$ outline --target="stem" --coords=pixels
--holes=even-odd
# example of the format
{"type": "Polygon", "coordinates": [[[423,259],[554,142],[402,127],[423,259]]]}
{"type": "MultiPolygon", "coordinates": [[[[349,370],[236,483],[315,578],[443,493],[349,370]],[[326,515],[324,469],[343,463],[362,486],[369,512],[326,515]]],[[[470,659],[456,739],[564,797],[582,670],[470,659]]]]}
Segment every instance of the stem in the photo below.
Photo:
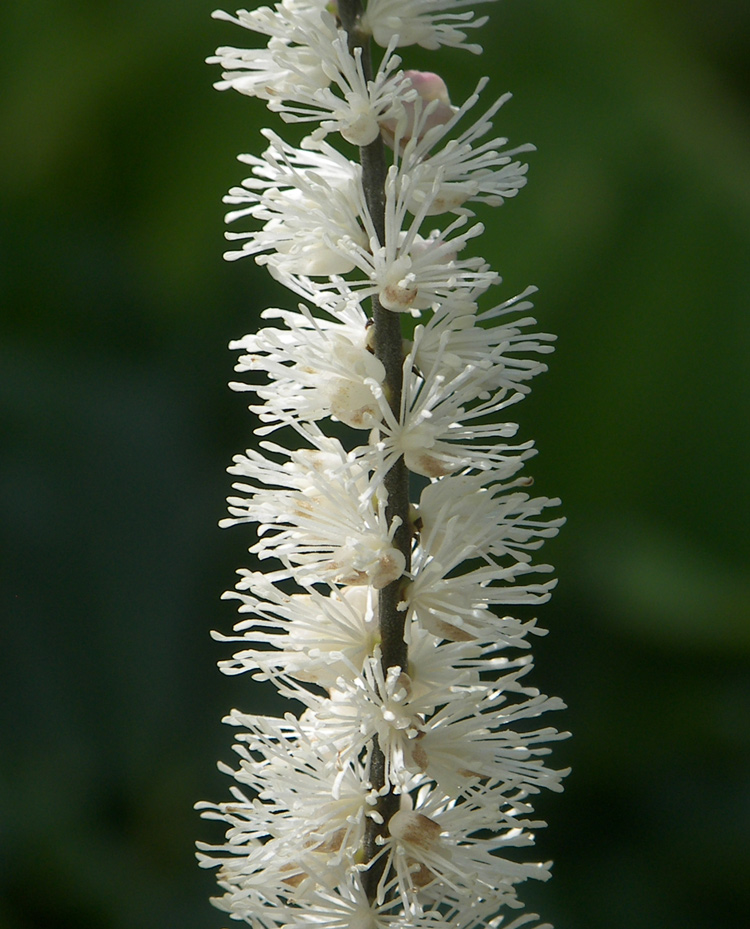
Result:
{"type": "MultiPolygon", "coordinates": [[[[384,309],[376,296],[372,298],[372,317],[374,325],[373,344],[376,357],[383,363],[385,369],[384,392],[397,419],[400,415],[403,371],[403,347],[400,315],[384,309]]],[[[383,671],[396,666],[407,671],[407,648],[404,639],[405,612],[396,609],[403,598],[403,578],[399,578],[379,592],[379,617],[383,671]]],[[[385,185],[387,170],[384,144],[379,136],[375,141],[359,149],[365,198],[380,244],[385,245],[385,185]]],[[[410,567],[411,538],[409,516],[408,470],[400,457],[387,474],[384,482],[388,497],[385,515],[389,526],[395,518],[401,521],[394,535],[394,545],[405,555],[407,572],[410,567]]],[[[369,36],[361,31],[360,22],[364,10],[362,0],[338,0],[338,13],[342,24],[347,33],[350,52],[361,49],[363,71],[367,80],[371,80],[373,73],[369,36]]],[[[388,835],[388,821],[399,808],[399,797],[391,789],[378,800],[376,809],[384,821],[380,825],[368,817],[364,842],[365,861],[370,862],[381,848],[377,839],[388,835]]],[[[385,758],[376,736],[371,749],[369,777],[374,789],[381,790],[385,787],[385,758]]],[[[374,900],[386,861],[382,857],[363,874],[363,883],[369,899],[374,900]]]]}

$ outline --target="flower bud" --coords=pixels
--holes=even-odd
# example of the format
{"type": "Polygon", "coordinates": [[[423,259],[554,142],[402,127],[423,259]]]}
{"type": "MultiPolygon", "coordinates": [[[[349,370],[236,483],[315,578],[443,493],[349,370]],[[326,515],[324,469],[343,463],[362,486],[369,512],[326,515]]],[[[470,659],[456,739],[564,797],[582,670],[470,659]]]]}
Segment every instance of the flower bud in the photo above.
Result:
{"type": "Polygon", "coordinates": [[[420,140],[432,127],[447,124],[457,111],[451,104],[446,84],[437,73],[408,70],[403,73],[401,90],[404,84],[417,91],[418,96],[416,100],[403,102],[403,114],[400,119],[392,118],[381,122],[382,137],[392,149],[398,136],[400,143],[408,142],[414,135],[420,140]]]}

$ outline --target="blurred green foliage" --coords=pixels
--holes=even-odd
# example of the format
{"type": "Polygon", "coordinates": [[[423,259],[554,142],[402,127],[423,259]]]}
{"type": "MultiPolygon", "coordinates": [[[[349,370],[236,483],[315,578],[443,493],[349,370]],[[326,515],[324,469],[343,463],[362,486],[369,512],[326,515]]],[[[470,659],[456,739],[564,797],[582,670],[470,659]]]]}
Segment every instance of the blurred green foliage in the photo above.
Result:
{"type": "MultiPolygon", "coordinates": [[[[244,174],[233,155],[260,149],[265,112],[257,102],[211,90],[212,73],[200,63],[218,45],[244,42],[231,26],[209,20],[211,5],[195,0],[38,0],[4,5],[0,17],[0,495],[2,647],[0,651],[0,929],[198,929],[226,922],[206,903],[214,882],[192,862],[194,837],[210,837],[190,807],[196,799],[226,795],[213,759],[230,757],[230,735],[217,722],[230,706],[278,712],[268,691],[214,670],[221,653],[207,630],[232,624],[232,608],[217,601],[249,543],[246,535],[215,530],[229,484],[222,468],[252,437],[241,399],[225,391],[232,365],[224,343],[256,327],[259,310],[290,299],[251,263],[223,264],[221,193],[244,174]]],[[[562,495],[569,525],[548,550],[562,583],[541,617],[552,634],[540,642],[536,684],[570,702],[562,723],[575,737],[557,750],[558,762],[575,766],[564,796],[541,799],[551,827],[539,838],[540,856],[556,859],[556,879],[527,895],[559,929],[718,929],[746,925],[749,906],[750,752],[748,513],[750,307],[750,6],[743,0],[629,0],[620,3],[511,1],[490,8],[482,57],[403,50],[407,66],[439,68],[459,101],[485,72],[493,75],[488,93],[516,92],[495,125],[514,142],[535,141],[530,184],[517,200],[487,214],[481,253],[506,276],[501,298],[537,282],[540,325],[560,335],[550,370],[519,410],[524,437],[535,437],[541,453],[531,466],[541,493],[562,495]]]]}

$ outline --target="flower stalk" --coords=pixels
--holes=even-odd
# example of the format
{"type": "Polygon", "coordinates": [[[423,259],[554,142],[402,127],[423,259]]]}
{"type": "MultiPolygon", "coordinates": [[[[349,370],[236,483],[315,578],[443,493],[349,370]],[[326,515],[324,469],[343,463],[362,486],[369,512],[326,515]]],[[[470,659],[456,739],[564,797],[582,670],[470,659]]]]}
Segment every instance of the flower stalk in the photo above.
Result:
{"type": "Polygon", "coordinates": [[[224,68],[219,87],[259,98],[286,123],[314,124],[298,148],[267,129],[265,154],[240,156],[252,174],[229,192],[227,222],[253,221],[251,231],[229,232],[229,259],[252,256],[302,301],[297,310],[269,308],[262,316],[278,322],[231,344],[241,352],[236,370],[251,379],[231,385],[254,395],[259,445],[236,457],[230,471],[238,478],[224,525],[251,524],[257,528],[251,554],[276,565],[264,574],[245,568],[229,597],[241,603],[233,636],[214,636],[240,645],[221,670],[271,682],[302,711],[279,718],[231,711],[240,768],[220,767],[234,778],[232,802],[197,806],[227,827],[224,844],[199,844],[201,865],[219,868],[220,908],[262,929],[350,926],[372,929],[519,927],[537,918],[525,914],[506,923],[506,913],[519,907],[517,884],[550,875],[548,864],[519,862],[512,849],[533,844],[530,797],[543,787],[557,791],[565,773],[545,766],[546,743],[565,736],[534,721],[563,704],[528,685],[530,637],[542,633],[535,623],[502,614],[507,605],[544,603],[555,583],[533,579],[551,569],[534,555],[563,522],[543,515],[558,500],[528,495],[531,480],[521,474],[533,443],[505,444],[518,428],[504,417],[528,392],[554,337],[530,330],[536,321],[526,314],[534,288],[485,310],[479,301],[500,279],[468,246],[482,232],[473,205],[500,205],[524,187],[527,167],[515,157],[534,148],[487,136],[505,95],[472,122],[467,118],[484,86],[457,108],[439,74],[403,70],[395,48],[452,46],[478,52],[467,33],[487,20],[466,10],[470,0],[281,0],[272,8],[214,14],[268,38],[266,49],[220,48],[210,61],[224,68]],[[275,443],[272,437],[282,426],[299,440],[298,449],[275,443]],[[333,145],[337,136],[360,151],[354,162],[333,145]],[[408,341],[401,330],[405,313],[418,321],[408,341]],[[372,56],[372,40],[384,50],[378,62],[372,56]]]}

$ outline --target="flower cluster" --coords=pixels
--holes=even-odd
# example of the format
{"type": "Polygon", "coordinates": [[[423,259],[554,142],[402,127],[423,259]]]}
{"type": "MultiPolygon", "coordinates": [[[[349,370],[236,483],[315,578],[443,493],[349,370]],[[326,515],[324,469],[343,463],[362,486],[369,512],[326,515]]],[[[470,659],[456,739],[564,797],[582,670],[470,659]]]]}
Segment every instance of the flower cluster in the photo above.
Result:
{"type": "Polygon", "coordinates": [[[543,515],[558,500],[532,495],[523,469],[533,443],[514,441],[517,425],[504,420],[542,370],[554,337],[534,331],[529,299],[535,288],[485,310],[478,301],[500,277],[467,246],[482,230],[474,205],[499,205],[525,185],[527,168],[515,156],[533,149],[491,135],[492,121],[507,95],[472,117],[485,81],[462,106],[454,106],[439,75],[403,70],[395,48],[455,46],[478,52],[464,30],[481,25],[464,0],[370,0],[282,0],[272,8],[216,14],[268,39],[263,48],[220,48],[211,60],[225,71],[217,86],[260,98],[286,122],[314,125],[297,148],[268,130],[263,156],[242,155],[251,175],[228,193],[228,222],[250,227],[231,233],[230,259],[252,256],[302,301],[296,309],[266,309],[268,326],[233,343],[244,380],[231,386],[252,394],[259,446],[235,457],[230,472],[238,477],[223,525],[254,524],[252,555],[272,563],[268,573],[242,569],[234,592],[241,616],[232,636],[215,635],[239,648],[221,670],[270,682],[299,709],[280,718],[233,711],[226,721],[237,729],[231,801],[199,804],[203,816],[226,825],[224,842],[199,845],[202,865],[218,868],[219,908],[259,929],[463,929],[526,926],[537,917],[505,914],[520,907],[516,886],[528,878],[548,878],[549,864],[524,862],[516,850],[533,844],[532,796],[542,788],[559,790],[564,772],[547,768],[548,743],[563,736],[537,719],[563,704],[528,685],[530,637],[544,630],[503,613],[509,605],[543,603],[554,585],[535,553],[563,522],[543,515]],[[373,74],[370,40],[383,49],[373,74]]]}

